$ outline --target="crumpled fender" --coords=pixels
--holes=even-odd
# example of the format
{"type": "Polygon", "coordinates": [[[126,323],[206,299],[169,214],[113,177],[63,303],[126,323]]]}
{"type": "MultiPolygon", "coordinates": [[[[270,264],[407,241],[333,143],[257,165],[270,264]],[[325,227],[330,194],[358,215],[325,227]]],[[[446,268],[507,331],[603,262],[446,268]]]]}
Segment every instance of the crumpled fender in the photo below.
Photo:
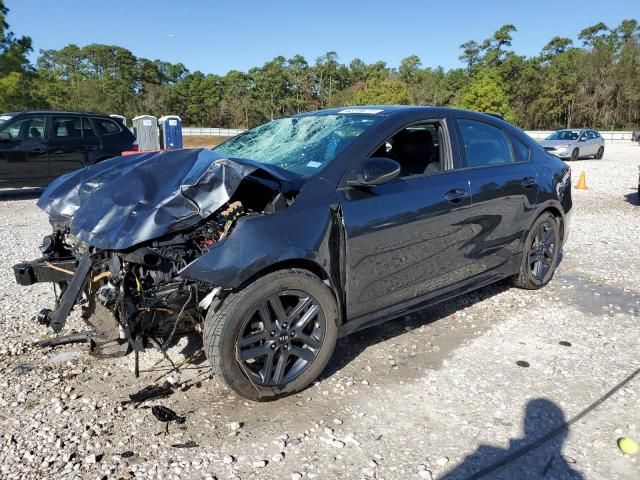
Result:
{"type": "Polygon", "coordinates": [[[243,179],[259,168],[247,162],[225,158],[222,154],[206,149],[197,149],[149,153],[110,159],[60,177],[53,181],[40,197],[37,205],[56,220],[65,219],[73,235],[89,244],[102,249],[121,250],[158,237],[193,226],[212,214],[229,200],[243,179]]]}
{"type": "MultiPolygon", "coordinates": [[[[312,262],[322,269],[334,284],[338,283],[339,268],[337,264],[339,259],[336,214],[327,204],[311,206],[300,197],[292,206],[277,213],[244,217],[239,219],[231,234],[225,239],[212,247],[206,254],[198,258],[179,272],[181,276],[225,288],[236,288],[261,271],[267,269],[280,262],[291,260],[304,260],[312,262]]],[[[316,181],[314,186],[308,190],[323,188],[316,181]]]]}

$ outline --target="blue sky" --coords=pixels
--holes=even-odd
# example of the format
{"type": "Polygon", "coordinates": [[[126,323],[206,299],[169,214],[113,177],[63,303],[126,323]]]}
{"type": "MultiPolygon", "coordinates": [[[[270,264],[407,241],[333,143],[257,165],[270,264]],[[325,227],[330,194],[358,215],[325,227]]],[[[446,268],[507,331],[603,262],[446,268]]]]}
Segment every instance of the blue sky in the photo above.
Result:
{"type": "Polygon", "coordinates": [[[621,0],[568,2],[543,0],[524,2],[500,0],[450,0],[443,2],[411,0],[326,0],[322,1],[284,0],[153,0],[4,0],[10,11],[8,20],[14,33],[32,36],[36,60],[38,49],[58,49],[70,43],[81,45],[92,43],[116,44],[131,50],[136,56],[183,63],[192,71],[222,74],[231,69],[247,70],[279,55],[289,58],[299,52],[311,63],[319,56],[330,50],[337,51],[341,63],[348,63],[357,56],[369,63],[382,59],[395,68],[406,55],[417,54],[425,66],[457,67],[461,43],[471,39],[480,41],[490,36],[501,25],[512,22],[518,29],[512,46],[519,54],[534,55],[555,35],[575,37],[582,28],[603,21],[610,27],[617,26],[623,18],[640,18],[637,0],[621,0]]]}

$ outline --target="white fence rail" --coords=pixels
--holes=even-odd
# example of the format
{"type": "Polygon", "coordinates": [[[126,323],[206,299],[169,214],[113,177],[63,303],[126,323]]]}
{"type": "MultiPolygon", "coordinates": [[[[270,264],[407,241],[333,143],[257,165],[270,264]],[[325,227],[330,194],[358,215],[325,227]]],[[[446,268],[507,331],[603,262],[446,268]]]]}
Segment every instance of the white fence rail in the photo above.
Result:
{"type": "MultiPolygon", "coordinates": [[[[607,141],[616,142],[631,142],[632,131],[599,131],[600,135],[607,141]]],[[[529,136],[536,140],[542,141],[554,131],[525,131],[529,136]]]]}
{"type": "MultiPolygon", "coordinates": [[[[183,127],[183,136],[212,136],[229,137],[237,135],[245,131],[244,129],[207,128],[203,127],[183,127]]],[[[601,136],[607,141],[616,142],[627,142],[631,141],[632,131],[600,131],[601,136]]],[[[543,140],[553,132],[551,131],[525,131],[529,136],[538,141],[543,140]]]]}
{"type": "Polygon", "coordinates": [[[246,130],[240,129],[211,128],[197,127],[184,127],[182,130],[183,136],[216,136],[229,137],[237,135],[245,131],[246,130]]]}

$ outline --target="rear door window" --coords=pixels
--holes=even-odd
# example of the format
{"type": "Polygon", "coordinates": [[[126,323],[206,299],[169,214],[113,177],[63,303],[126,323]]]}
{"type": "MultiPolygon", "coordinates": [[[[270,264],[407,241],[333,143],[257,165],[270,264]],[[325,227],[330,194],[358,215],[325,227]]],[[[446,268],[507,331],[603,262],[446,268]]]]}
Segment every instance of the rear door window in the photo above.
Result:
{"type": "Polygon", "coordinates": [[[82,131],[81,118],[72,116],[54,116],[52,123],[53,126],[52,131],[52,138],[77,139],[82,138],[82,131]]]}
{"type": "Polygon", "coordinates": [[[510,164],[515,162],[515,159],[510,140],[505,132],[501,129],[490,124],[478,121],[466,119],[460,119],[458,121],[464,145],[468,167],[474,167],[498,165],[510,164]]]}
{"type": "Polygon", "coordinates": [[[103,135],[109,134],[116,133],[121,131],[121,127],[113,120],[93,118],[93,121],[99,133],[103,135]]]}

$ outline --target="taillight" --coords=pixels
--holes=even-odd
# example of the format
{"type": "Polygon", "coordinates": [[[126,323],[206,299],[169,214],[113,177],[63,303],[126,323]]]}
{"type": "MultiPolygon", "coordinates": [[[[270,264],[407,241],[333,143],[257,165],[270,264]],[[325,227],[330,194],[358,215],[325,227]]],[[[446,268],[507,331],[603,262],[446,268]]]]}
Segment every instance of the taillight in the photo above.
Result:
{"type": "Polygon", "coordinates": [[[133,147],[132,145],[131,151],[137,151],[135,152],[139,151],[139,145],[137,144],[133,144],[133,147]]]}

